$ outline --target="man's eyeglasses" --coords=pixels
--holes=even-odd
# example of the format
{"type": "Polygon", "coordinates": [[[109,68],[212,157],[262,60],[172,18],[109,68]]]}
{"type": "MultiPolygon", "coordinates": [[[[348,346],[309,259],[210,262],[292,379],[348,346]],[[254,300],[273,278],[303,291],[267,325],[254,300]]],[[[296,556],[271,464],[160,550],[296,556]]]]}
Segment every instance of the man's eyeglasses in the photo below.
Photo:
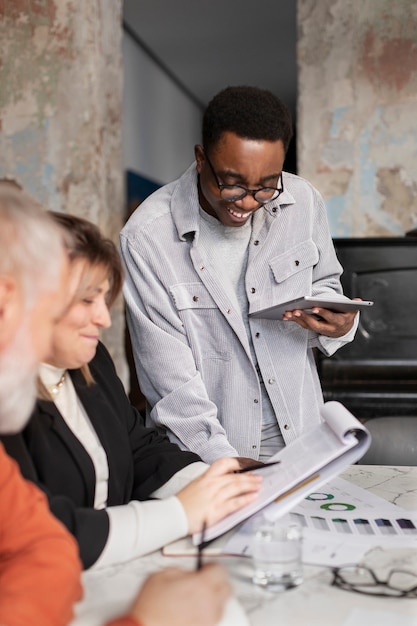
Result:
{"type": "Polygon", "coordinates": [[[258,203],[265,204],[276,199],[284,191],[282,173],[280,174],[278,182],[281,187],[266,187],[254,190],[248,189],[241,185],[229,185],[221,184],[210,160],[206,154],[205,157],[210,168],[219,190],[221,198],[229,202],[233,202],[241,200],[247,195],[250,194],[258,203]]]}
{"type": "Polygon", "coordinates": [[[345,590],[376,596],[400,597],[417,598],[417,574],[412,572],[400,570],[391,570],[385,580],[379,579],[373,570],[367,567],[354,565],[348,565],[341,567],[332,569],[333,575],[332,585],[345,590]]]}

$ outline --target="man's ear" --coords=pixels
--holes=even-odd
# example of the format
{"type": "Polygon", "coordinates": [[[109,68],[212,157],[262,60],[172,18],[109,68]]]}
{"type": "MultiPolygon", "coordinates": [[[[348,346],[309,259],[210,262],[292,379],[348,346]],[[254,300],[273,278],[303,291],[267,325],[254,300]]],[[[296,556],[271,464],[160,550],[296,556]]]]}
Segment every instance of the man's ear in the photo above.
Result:
{"type": "Polygon", "coordinates": [[[0,275],[0,350],[2,350],[12,339],[21,320],[23,305],[21,289],[15,278],[8,275],[0,275]]]}
{"type": "Polygon", "coordinates": [[[199,145],[195,145],[194,149],[196,164],[196,168],[198,173],[201,173],[201,169],[203,164],[204,164],[205,159],[204,150],[202,146],[198,144],[199,145]]]}

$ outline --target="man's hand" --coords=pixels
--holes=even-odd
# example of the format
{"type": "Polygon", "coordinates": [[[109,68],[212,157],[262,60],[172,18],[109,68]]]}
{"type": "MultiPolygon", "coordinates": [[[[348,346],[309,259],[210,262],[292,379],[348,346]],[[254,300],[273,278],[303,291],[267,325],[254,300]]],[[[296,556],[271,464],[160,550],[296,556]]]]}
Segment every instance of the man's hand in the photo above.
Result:
{"type": "MultiPolygon", "coordinates": [[[[310,314],[300,309],[285,312],[282,319],[285,321],[291,321],[295,322],[305,329],[310,330],[322,335],[334,338],[340,337],[346,334],[353,326],[357,311],[352,311],[344,313],[336,312],[320,307],[313,307],[310,314]]],[[[357,298],[354,300],[361,300],[357,298]]]]}
{"type": "Polygon", "coordinates": [[[152,575],[146,580],[135,601],[130,612],[144,626],[197,626],[215,626],[221,619],[225,604],[231,594],[231,586],[224,567],[213,563],[203,566],[201,570],[188,572],[175,568],[169,568],[152,575]]]}

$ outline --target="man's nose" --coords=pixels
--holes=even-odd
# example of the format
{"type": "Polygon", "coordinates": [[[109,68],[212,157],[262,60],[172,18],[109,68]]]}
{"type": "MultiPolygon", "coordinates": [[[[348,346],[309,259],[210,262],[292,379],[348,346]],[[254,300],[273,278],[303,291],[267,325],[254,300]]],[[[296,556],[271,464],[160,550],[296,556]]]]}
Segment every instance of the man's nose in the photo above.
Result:
{"type": "Polygon", "coordinates": [[[235,204],[243,210],[248,211],[252,210],[259,207],[260,203],[255,199],[251,193],[247,193],[243,198],[235,202],[235,204]]]}

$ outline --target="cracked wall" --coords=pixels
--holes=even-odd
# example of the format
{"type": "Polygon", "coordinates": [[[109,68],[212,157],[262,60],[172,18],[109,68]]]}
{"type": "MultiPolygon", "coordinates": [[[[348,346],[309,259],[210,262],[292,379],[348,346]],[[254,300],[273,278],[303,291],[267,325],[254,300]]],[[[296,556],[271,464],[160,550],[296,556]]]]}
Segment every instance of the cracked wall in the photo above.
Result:
{"type": "MultiPolygon", "coordinates": [[[[50,209],[83,216],[98,224],[104,233],[117,241],[124,215],[123,180],[121,158],[121,103],[122,99],[121,0],[0,0],[0,176],[14,179],[50,209]]],[[[113,315],[113,327],[105,334],[106,342],[119,364],[123,363],[123,313],[120,301],[113,315]]]]}
{"type": "Polygon", "coordinates": [[[387,0],[329,0],[298,0],[298,148],[299,172],[317,187],[325,199],[333,236],[337,237],[386,236],[400,236],[417,225],[417,1],[410,0],[394,3],[387,0]]]}

